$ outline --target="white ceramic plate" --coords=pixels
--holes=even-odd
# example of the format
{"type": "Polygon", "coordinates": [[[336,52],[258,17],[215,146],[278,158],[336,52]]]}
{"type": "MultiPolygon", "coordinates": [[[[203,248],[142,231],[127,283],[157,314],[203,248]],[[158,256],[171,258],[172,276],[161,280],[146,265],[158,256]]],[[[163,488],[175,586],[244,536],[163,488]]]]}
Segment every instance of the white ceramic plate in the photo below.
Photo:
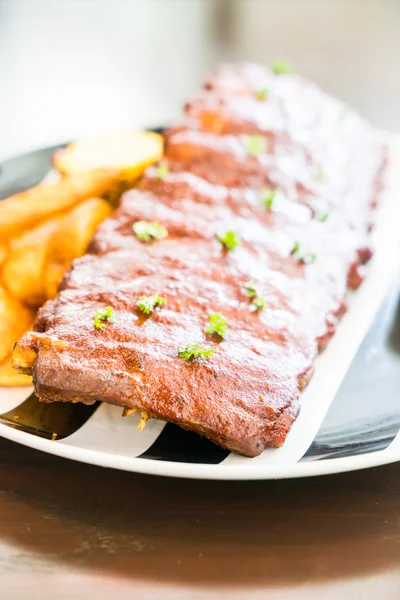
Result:
{"type": "MultiPolygon", "coordinates": [[[[227,452],[190,432],[186,432],[173,425],[154,420],[148,422],[143,432],[137,430],[138,416],[122,419],[120,409],[102,403],[76,432],[63,439],[53,441],[0,422],[0,435],[21,444],[56,455],[101,466],[142,473],[191,478],[237,480],[291,478],[349,471],[394,462],[400,459],[400,352],[400,336],[396,330],[398,288],[391,286],[396,279],[400,253],[400,138],[389,135],[390,161],[385,189],[378,212],[375,239],[376,252],[369,268],[368,278],[350,300],[349,308],[328,348],[317,360],[315,373],[301,400],[301,412],[282,449],[267,449],[261,456],[251,459],[227,452]]],[[[15,408],[30,394],[31,390],[0,388],[0,404],[2,413],[15,408]]]]}

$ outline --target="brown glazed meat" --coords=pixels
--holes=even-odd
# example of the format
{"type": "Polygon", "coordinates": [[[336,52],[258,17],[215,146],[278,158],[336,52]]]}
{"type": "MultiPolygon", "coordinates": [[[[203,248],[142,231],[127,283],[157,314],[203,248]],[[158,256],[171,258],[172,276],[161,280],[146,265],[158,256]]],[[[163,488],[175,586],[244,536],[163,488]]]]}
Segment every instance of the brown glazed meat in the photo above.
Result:
{"type": "Polygon", "coordinates": [[[137,189],[125,194],[115,215],[100,226],[87,255],[76,260],[63,281],[58,297],[41,308],[34,331],[25,335],[15,348],[14,365],[22,372],[33,374],[36,393],[44,401],[100,401],[147,412],[153,417],[171,421],[207,437],[225,447],[248,456],[256,456],[267,446],[281,446],[299,410],[299,394],[311,376],[314,357],[327,343],[345,309],[347,287],[356,288],[362,280],[364,264],[371,256],[368,240],[386,152],[374,132],[358,115],[297,75],[276,75],[266,68],[248,64],[223,66],[208,80],[202,92],[187,107],[181,124],[167,133],[166,169],[149,168],[137,189]],[[140,241],[131,227],[138,221],[158,221],[168,230],[168,237],[150,242],[140,241]],[[211,313],[221,313],[229,322],[225,338],[205,332],[211,313]],[[195,344],[214,349],[214,356],[186,360],[178,355],[178,349],[195,344]],[[157,293],[167,302],[146,316],[136,307],[139,298],[157,293]],[[95,312],[108,306],[114,309],[115,323],[105,321],[101,331],[94,327],[95,312]],[[223,246],[216,235],[232,231],[242,243],[232,250],[223,246]],[[264,308],[257,308],[244,287],[252,281],[264,301],[264,308]]]}

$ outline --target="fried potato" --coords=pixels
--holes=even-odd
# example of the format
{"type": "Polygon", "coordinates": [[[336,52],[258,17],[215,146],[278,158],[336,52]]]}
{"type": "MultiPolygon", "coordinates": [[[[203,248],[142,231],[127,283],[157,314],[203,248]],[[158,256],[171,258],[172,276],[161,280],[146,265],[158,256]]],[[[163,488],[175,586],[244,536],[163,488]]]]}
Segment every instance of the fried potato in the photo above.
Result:
{"type": "Polygon", "coordinates": [[[8,253],[8,246],[6,243],[0,242],[0,270],[7,257],[8,253]]]}
{"type": "Polygon", "coordinates": [[[43,274],[48,243],[53,233],[57,231],[63,216],[57,216],[11,240],[7,259],[2,270],[2,282],[11,295],[28,306],[37,307],[45,302],[46,296],[43,274]]]}
{"type": "Polygon", "coordinates": [[[44,220],[70,209],[87,198],[109,195],[115,188],[119,189],[120,183],[118,173],[112,170],[98,169],[88,173],[77,172],[70,176],[63,178],[58,182],[53,184],[41,184],[25,192],[13,195],[0,203],[0,238],[2,242],[11,238],[27,229],[34,227],[44,220]]]}
{"type": "Polygon", "coordinates": [[[11,355],[7,360],[0,365],[0,386],[11,387],[28,386],[32,385],[32,377],[30,376],[19,373],[16,372],[12,366],[11,355]]]}
{"type": "Polygon", "coordinates": [[[95,139],[78,141],[57,152],[54,157],[54,165],[61,173],[74,174],[101,168],[117,170],[122,181],[133,183],[144,171],[146,167],[161,159],[163,152],[163,137],[152,132],[140,131],[134,131],[110,135],[95,139]]]}
{"type": "Polygon", "coordinates": [[[28,308],[23,306],[19,301],[11,297],[7,291],[2,287],[0,287],[0,313],[1,317],[0,322],[0,364],[12,353],[14,344],[17,342],[24,332],[28,330],[34,319],[34,312],[28,308]]]}
{"type": "Polygon", "coordinates": [[[93,198],[83,202],[74,208],[69,214],[65,216],[51,236],[48,245],[44,273],[44,285],[47,298],[55,297],[60,281],[74,259],[84,254],[91,239],[98,225],[111,214],[112,208],[106,201],[100,198],[93,198]]]}

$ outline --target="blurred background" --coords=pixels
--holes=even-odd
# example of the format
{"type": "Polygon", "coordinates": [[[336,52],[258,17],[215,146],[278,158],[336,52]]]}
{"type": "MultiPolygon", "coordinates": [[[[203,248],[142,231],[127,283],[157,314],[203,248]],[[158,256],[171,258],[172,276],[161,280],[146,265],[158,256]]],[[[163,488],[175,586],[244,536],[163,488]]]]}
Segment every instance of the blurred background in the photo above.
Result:
{"type": "Polygon", "coordinates": [[[400,131],[400,0],[0,0],[0,160],[24,151],[79,137],[93,135],[134,124],[153,125],[170,123],[180,112],[182,103],[198,88],[206,72],[218,61],[236,59],[256,60],[265,64],[278,57],[290,58],[298,71],[315,80],[327,90],[347,101],[377,125],[388,129],[400,131]]]}

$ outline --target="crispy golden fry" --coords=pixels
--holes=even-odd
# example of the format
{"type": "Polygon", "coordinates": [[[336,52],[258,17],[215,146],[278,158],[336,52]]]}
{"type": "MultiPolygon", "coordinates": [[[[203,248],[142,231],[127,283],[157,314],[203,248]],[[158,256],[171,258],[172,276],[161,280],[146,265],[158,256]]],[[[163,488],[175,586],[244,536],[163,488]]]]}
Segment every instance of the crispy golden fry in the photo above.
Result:
{"type": "Polygon", "coordinates": [[[48,243],[51,237],[60,225],[63,216],[57,216],[11,240],[7,259],[3,267],[2,274],[3,283],[12,296],[29,306],[39,306],[45,302],[46,297],[43,273],[44,269],[48,243]]]}
{"type": "Polygon", "coordinates": [[[63,219],[50,238],[47,248],[47,253],[44,272],[44,285],[47,298],[55,297],[60,281],[74,259],[85,253],[90,240],[99,224],[111,214],[112,208],[106,201],[100,198],[93,198],[83,202],[77,206],[67,215],[63,219]]]}
{"type": "Polygon", "coordinates": [[[12,366],[11,361],[11,356],[4,361],[0,366],[0,386],[11,387],[27,386],[32,385],[32,379],[30,376],[19,373],[16,372],[12,366]]]}
{"type": "Polygon", "coordinates": [[[8,251],[8,246],[6,243],[0,242],[0,268],[1,268],[5,261],[7,257],[8,251]]]}
{"type": "Polygon", "coordinates": [[[61,173],[70,174],[83,172],[101,168],[117,170],[122,181],[133,183],[144,171],[146,167],[161,159],[163,154],[163,137],[152,132],[134,131],[110,135],[90,140],[82,140],[71,144],[66,148],[57,152],[54,157],[54,164],[61,173]]]}
{"type": "Polygon", "coordinates": [[[24,332],[28,330],[34,319],[34,312],[28,308],[23,306],[19,301],[11,297],[5,289],[0,286],[0,364],[12,353],[14,344],[17,342],[24,332]]]}
{"type": "Polygon", "coordinates": [[[118,173],[112,170],[99,169],[86,173],[80,172],[61,179],[57,184],[41,184],[27,191],[10,197],[0,203],[0,239],[3,241],[11,238],[27,229],[34,227],[44,220],[56,214],[64,212],[86,199],[111,194],[115,188],[120,186],[118,173]]]}

